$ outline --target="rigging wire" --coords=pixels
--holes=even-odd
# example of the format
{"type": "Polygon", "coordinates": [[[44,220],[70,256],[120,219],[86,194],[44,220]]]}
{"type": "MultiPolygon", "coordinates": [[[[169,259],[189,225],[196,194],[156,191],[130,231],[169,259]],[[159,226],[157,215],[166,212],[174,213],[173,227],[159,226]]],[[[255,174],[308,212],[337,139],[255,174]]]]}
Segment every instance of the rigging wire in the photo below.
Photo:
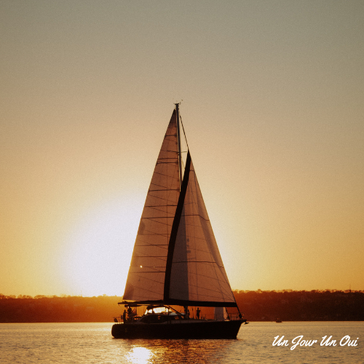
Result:
{"type": "Polygon", "coordinates": [[[184,127],[182,120],[182,116],[180,115],[179,115],[182,128],[186,144],[187,148],[187,150],[189,150],[188,141],[187,143],[187,138],[184,127]]]}

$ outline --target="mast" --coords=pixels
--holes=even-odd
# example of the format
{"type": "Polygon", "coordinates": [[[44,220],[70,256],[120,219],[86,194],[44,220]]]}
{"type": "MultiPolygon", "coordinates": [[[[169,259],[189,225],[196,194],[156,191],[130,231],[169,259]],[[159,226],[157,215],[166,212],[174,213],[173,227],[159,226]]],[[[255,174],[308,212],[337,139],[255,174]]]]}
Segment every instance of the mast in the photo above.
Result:
{"type": "Polygon", "coordinates": [[[175,104],[176,108],[176,114],[177,132],[177,136],[178,152],[178,156],[179,174],[180,188],[181,190],[182,184],[182,163],[181,146],[180,129],[179,110],[179,103],[177,103],[175,104]]]}

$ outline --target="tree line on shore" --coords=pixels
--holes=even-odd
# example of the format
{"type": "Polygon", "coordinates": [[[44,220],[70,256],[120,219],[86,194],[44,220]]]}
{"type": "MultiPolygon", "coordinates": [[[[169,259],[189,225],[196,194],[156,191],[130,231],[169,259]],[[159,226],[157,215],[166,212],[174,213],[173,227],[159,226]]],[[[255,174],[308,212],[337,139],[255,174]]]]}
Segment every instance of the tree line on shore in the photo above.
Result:
{"type": "MultiPolygon", "coordinates": [[[[283,321],[364,321],[364,291],[345,291],[331,290],[295,291],[291,290],[275,291],[241,291],[234,291],[235,298],[241,312],[248,321],[274,321],[278,318],[283,321]]],[[[18,296],[8,296],[0,294],[0,322],[110,322],[121,316],[124,308],[117,305],[123,297],[105,295],[96,297],[68,296],[43,296],[39,295],[34,297],[22,295],[18,296]]],[[[201,307],[201,317],[210,318],[212,313],[209,309],[201,307]]]]}

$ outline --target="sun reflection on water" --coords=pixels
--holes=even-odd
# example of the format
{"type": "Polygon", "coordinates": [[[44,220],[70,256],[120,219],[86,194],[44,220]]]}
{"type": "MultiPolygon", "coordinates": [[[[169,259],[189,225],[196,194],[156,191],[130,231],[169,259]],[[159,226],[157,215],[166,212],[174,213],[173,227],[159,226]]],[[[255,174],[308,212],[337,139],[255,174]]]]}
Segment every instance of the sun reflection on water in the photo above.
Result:
{"type": "Polygon", "coordinates": [[[128,352],[127,358],[130,363],[137,364],[145,364],[150,363],[150,359],[154,356],[153,355],[152,351],[144,347],[133,347],[129,353],[128,352]]]}

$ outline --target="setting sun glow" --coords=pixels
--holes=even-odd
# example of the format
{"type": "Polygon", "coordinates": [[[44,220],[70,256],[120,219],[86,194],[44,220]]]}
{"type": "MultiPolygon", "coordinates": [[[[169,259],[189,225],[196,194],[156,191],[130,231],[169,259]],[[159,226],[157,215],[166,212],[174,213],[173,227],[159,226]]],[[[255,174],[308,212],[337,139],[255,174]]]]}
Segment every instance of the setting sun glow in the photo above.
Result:
{"type": "Polygon", "coordinates": [[[66,239],[65,245],[68,249],[64,252],[63,269],[65,276],[66,284],[72,294],[87,296],[108,295],[122,295],[128,271],[138,223],[137,209],[133,208],[133,202],[129,199],[117,199],[101,206],[95,206],[93,210],[89,212],[75,225],[73,230],[66,239]]]}

